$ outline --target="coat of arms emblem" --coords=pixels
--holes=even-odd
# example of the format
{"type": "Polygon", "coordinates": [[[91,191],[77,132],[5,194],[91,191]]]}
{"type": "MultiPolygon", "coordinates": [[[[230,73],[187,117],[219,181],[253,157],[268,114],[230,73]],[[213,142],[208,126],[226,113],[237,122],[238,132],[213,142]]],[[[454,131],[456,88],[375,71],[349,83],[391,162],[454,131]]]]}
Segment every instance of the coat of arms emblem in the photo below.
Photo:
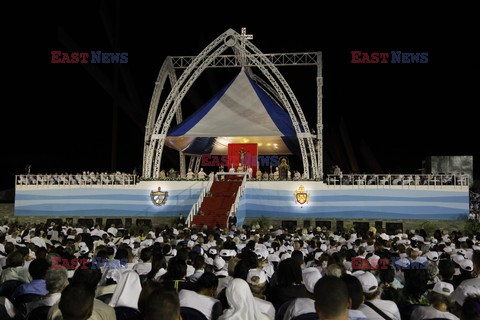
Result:
{"type": "Polygon", "coordinates": [[[164,205],[166,201],[168,196],[168,192],[164,191],[166,192],[161,191],[161,187],[158,187],[158,191],[151,191],[150,196],[151,200],[154,205],[159,206],[164,205]]]}
{"type": "Polygon", "coordinates": [[[308,204],[309,200],[310,194],[306,192],[304,187],[300,185],[299,189],[297,189],[293,195],[294,195],[295,199],[295,203],[298,204],[302,205],[306,203],[308,204]]]}

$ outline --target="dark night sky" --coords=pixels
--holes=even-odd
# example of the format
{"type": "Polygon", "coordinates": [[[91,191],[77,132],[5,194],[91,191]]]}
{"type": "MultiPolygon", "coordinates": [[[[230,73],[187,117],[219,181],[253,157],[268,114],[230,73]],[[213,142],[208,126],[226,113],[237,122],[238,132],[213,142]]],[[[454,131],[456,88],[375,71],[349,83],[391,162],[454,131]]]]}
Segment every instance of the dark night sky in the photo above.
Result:
{"type": "MultiPolygon", "coordinates": [[[[99,3],[95,5],[41,9],[49,14],[34,15],[35,9],[5,29],[4,41],[9,44],[9,60],[3,59],[8,83],[6,87],[0,126],[3,148],[0,158],[0,190],[13,187],[15,174],[23,173],[25,165],[31,164],[33,173],[48,172],[109,171],[111,164],[113,99],[80,64],[50,64],[52,50],[69,51],[59,39],[60,29],[86,52],[93,50],[128,52],[128,64],[118,66],[124,69],[136,90],[139,107],[134,111],[143,127],[145,122],[154,85],[160,67],[166,55],[196,55],[217,36],[230,27],[238,31],[244,25],[254,36],[254,44],[265,53],[284,52],[324,51],[324,92],[325,156],[327,160],[346,165],[339,129],[343,120],[348,131],[361,171],[371,172],[371,165],[363,156],[365,152],[376,159],[384,172],[413,172],[421,167],[421,162],[427,155],[473,155],[477,165],[480,154],[478,143],[478,117],[472,113],[478,108],[478,96],[480,63],[477,57],[478,27],[466,18],[460,23],[453,24],[442,18],[426,21],[422,15],[410,14],[399,19],[361,16],[354,19],[341,16],[337,19],[328,11],[293,9],[266,18],[259,13],[249,11],[241,16],[228,9],[224,14],[198,14],[191,18],[182,18],[181,10],[167,12],[160,3],[137,5],[121,2],[119,9],[119,50],[112,50],[100,12],[112,26],[115,20],[115,5],[99,3]],[[428,64],[350,64],[352,50],[371,52],[429,52],[428,64]]],[[[118,130],[117,169],[128,172],[141,165],[143,149],[143,131],[122,109],[118,110],[118,130]]],[[[281,69],[299,99],[311,128],[316,127],[315,67],[281,69]]],[[[239,70],[220,70],[210,71],[202,77],[186,98],[184,105],[184,118],[205,102],[239,70]]],[[[98,65],[109,80],[113,79],[114,69],[112,65],[98,65]]],[[[119,89],[128,97],[123,81],[119,89]]]]}

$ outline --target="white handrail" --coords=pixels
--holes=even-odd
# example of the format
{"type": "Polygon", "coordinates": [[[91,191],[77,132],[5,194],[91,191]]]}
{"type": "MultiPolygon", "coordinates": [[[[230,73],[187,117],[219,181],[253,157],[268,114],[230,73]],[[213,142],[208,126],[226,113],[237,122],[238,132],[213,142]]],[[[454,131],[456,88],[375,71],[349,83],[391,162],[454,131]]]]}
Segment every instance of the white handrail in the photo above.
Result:
{"type": "Polygon", "coordinates": [[[373,186],[378,186],[378,188],[388,188],[392,186],[401,186],[407,188],[414,188],[417,186],[425,186],[434,188],[443,186],[464,187],[469,187],[469,176],[464,174],[424,174],[420,175],[416,174],[345,174],[333,175],[331,174],[327,176],[327,185],[334,186],[362,186],[364,187],[368,185],[373,186]]]}
{"type": "Polygon", "coordinates": [[[210,190],[211,187],[213,183],[214,177],[215,176],[211,175],[207,183],[206,187],[203,187],[200,193],[199,197],[197,201],[192,207],[186,219],[188,227],[190,227],[194,217],[199,211],[202,203],[205,196],[210,190]]]}

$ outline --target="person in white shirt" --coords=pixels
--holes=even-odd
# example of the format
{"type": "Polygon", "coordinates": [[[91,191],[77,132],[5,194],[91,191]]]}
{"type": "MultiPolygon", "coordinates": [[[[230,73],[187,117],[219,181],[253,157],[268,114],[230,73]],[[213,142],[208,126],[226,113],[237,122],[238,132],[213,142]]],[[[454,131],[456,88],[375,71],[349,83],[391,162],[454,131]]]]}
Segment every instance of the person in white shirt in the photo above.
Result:
{"type": "Polygon", "coordinates": [[[152,255],[152,250],[149,248],[143,248],[140,253],[140,258],[142,262],[140,262],[133,266],[133,270],[137,272],[140,275],[145,275],[149,273],[152,269],[152,265],[151,261],[152,255]]]}
{"type": "Polygon", "coordinates": [[[101,238],[102,238],[103,235],[107,233],[103,230],[102,230],[100,225],[98,223],[95,227],[95,229],[91,231],[90,235],[93,236],[97,236],[101,238]]]}
{"type": "Polygon", "coordinates": [[[116,224],[112,224],[110,228],[108,228],[107,233],[109,233],[113,235],[115,237],[117,234],[118,230],[115,225],[116,224]]]}
{"type": "Polygon", "coordinates": [[[380,290],[379,292],[378,282],[376,278],[372,273],[363,271],[357,271],[352,274],[357,277],[362,285],[363,290],[365,299],[364,303],[359,306],[358,310],[361,311],[368,319],[375,320],[383,320],[385,319],[374,309],[378,309],[384,313],[393,320],[401,320],[400,312],[397,306],[393,301],[386,300],[382,300],[379,298],[380,290]]]}
{"type": "Polygon", "coordinates": [[[448,311],[453,305],[453,300],[451,297],[451,293],[455,290],[452,284],[446,282],[438,281],[435,285],[430,295],[429,299],[431,306],[417,306],[413,311],[410,318],[413,319],[423,320],[424,319],[445,319],[458,320],[459,318],[448,311]]]}
{"type": "Polygon", "coordinates": [[[205,272],[196,282],[197,292],[185,289],[180,291],[179,294],[180,306],[194,309],[201,312],[208,320],[216,320],[222,314],[222,306],[219,300],[215,299],[218,283],[218,279],[213,273],[205,272]]]}
{"type": "Polygon", "coordinates": [[[206,174],[203,170],[203,168],[200,168],[200,170],[197,174],[198,179],[205,179],[206,175],[206,174]]]}

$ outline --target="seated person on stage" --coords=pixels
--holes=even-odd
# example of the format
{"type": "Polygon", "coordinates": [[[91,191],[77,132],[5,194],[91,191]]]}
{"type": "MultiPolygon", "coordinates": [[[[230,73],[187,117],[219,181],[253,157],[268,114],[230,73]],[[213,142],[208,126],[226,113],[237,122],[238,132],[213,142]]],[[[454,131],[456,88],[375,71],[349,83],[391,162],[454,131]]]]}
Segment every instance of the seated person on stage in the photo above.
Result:
{"type": "Polygon", "coordinates": [[[237,172],[244,172],[244,166],[243,168],[242,163],[239,163],[238,167],[237,168],[237,172]]]}
{"type": "Polygon", "coordinates": [[[268,180],[269,179],[269,175],[266,171],[265,173],[264,171],[262,179],[264,180],[268,180]]]}
{"type": "Polygon", "coordinates": [[[261,180],[262,178],[262,173],[260,169],[257,169],[256,174],[256,180],[261,180]]]}
{"type": "Polygon", "coordinates": [[[198,179],[205,179],[206,175],[206,174],[203,170],[203,168],[200,168],[200,171],[197,173],[198,179]]]}
{"type": "Polygon", "coordinates": [[[277,167],[274,174],[273,173],[274,180],[278,180],[279,178],[279,171],[278,167],[277,167]]]}
{"type": "Polygon", "coordinates": [[[187,179],[190,180],[194,178],[194,174],[190,168],[189,168],[187,173],[186,176],[187,179]]]}
{"type": "Polygon", "coordinates": [[[229,170],[229,173],[234,173],[235,172],[235,168],[233,167],[233,163],[232,166],[229,170]]]}
{"type": "Polygon", "coordinates": [[[165,179],[166,177],[165,170],[161,170],[159,174],[159,178],[161,179],[165,179]]]}

